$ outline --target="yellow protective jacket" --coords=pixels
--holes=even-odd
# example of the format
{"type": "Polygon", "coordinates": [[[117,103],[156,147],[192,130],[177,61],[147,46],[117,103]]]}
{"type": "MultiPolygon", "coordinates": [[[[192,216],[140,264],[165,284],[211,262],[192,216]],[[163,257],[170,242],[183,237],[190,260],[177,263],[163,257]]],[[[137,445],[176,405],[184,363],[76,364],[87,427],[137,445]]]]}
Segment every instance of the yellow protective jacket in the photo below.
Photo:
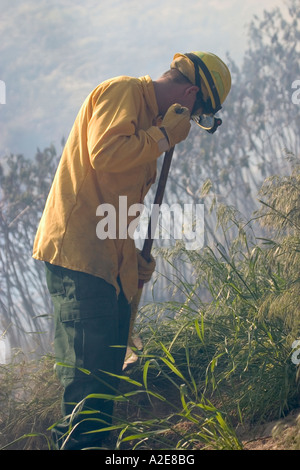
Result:
{"type": "MultiPolygon", "coordinates": [[[[119,196],[126,196],[128,209],[132,204],[142,203],[145,195],[155,180],[156,172],[156,161],[162,152],[161,143],[164,136],[159,128],[158,107],[152,81],[149,76],[137,78],[121,76],[103,82],[87,97],[78,114],[65,146],[45,207],[37,232],[33,249],[33,257],[57,265],[91,274],[102,278],[120,290],[116,279],[119,275],[126,298],[130,301],[137,291],[138,281],[136,250],[134,240],[128,236],[123,238],[118,238],[119,196]],[[111,238],[101,239],[97,236],[96,229],[101,217],[96,214],[98,206],[111,203],[116,209],[117,235],[116,239],[111,238]]],[[[128,216],[127,225],[134,218],[128,216]]]]}

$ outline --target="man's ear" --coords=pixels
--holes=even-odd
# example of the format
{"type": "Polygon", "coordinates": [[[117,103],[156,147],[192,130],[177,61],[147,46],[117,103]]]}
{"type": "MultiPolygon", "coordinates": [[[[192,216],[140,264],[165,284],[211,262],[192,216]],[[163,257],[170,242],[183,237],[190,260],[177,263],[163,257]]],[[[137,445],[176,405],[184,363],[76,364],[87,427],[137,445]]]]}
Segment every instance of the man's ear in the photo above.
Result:
{"type": "Polygon", "coordinates": [[[186,94],[188,95],[193,94],[197,95],[198,91],[199,91],[199,87],[195,85],[193,85],[189,86],[186,90],[186,94]]]}

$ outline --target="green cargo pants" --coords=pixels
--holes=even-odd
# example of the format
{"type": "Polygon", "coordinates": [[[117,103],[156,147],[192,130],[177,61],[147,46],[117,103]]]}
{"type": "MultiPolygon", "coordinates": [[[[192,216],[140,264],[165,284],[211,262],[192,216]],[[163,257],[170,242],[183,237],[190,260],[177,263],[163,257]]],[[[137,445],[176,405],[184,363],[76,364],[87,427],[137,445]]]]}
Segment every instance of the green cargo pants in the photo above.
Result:
{"type": "Polygon", "coordinates": [[[63,386],[62,410],[64,421],[56,426],[52,433],[56,448],[61,448],[62,444],[64,449],[81,449],[87,447],[100,447],[102,439],[108,435],[104,432],[87,434],[88,432],[102,429],[111,424],[113,409],[113,400],[96,398],[84,399],[91,394],[105,394],[116,395],[119,382],[117,378],[105,373],[108,372],[117,375],[121,374],[125,356],[130,320],[131,309],[122,291],[117,297],[115,288],[100,278],[46,263],[46,276],[48,288],[54,305],[55,329],[54,346],[55,350],[57,374],[63,386]],[[77,403],[81,403],[80,409],[82,413],[72,417],[72,431],[66,440],[71,415],[77,403]],[[85,369],[91,373],[87,374],[79,369],[85,369]]]}

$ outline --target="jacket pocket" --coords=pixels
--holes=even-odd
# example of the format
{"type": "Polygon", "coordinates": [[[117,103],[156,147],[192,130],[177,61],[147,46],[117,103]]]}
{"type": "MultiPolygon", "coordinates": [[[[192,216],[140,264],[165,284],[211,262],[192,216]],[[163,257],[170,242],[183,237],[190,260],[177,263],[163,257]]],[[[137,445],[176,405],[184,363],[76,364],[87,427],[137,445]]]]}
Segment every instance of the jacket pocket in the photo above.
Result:
{"type": "Polygon", "coordinates": [[[62,303],[60,307],[59,317],[61,322],[82,321],[94,318],[103,319],[104,322],[108,317],[112,316],[116,306],[111,298],[107,296],[83,301],[74,301],[62,303]]]}

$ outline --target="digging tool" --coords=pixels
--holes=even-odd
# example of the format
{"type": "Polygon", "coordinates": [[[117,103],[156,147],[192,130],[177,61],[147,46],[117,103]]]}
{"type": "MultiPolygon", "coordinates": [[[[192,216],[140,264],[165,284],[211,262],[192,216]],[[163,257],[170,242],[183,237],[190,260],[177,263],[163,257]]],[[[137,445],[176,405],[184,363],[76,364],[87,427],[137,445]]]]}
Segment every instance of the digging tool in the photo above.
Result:
{"type": "MultiPolygon", "coordinates": [[[[169,151],[165,152],[164,159],[155,196],[153,210],[148,225],[147,235],[142,249],[141,254],[146,261],[150,260],[151,251],[154,240],[151,235],[154,235],[157,224],[159,214],[156,208],[161,206],[171,163],[174,150],[173,146],[169,151]]],[[[124,366],[125,369],[128,364],[136,360],[136,356],[131,349],[136,347],[132,339],[132,335],[133,327],[136,317],[144,285],[144,280],[138,280],[138,291],[131,304],[131,317],[128,343],[129,351],[127,351],[127,357],[124,366]]]]}
{"type": "MultiPolygon", "coordinates": [[[[154,201],[154,207],[161,206],[163,198],[167,180],[172,158],[174,150],[174,147],[165,153],[163,164],[161,171],[157,189],[154,201]]],[[[141,254],[145,260],[149,261],[152,247],[153,243],[153,238],[151,238],[151,234],[154,234],[155,229],[157,225],[158,215],[158,211],[153,212],[149,221],[148,228],[147,237],[144,242],[143,248],[141,254]]],[[[143,285],[140,286],[143,287],[143,285]]]]}

